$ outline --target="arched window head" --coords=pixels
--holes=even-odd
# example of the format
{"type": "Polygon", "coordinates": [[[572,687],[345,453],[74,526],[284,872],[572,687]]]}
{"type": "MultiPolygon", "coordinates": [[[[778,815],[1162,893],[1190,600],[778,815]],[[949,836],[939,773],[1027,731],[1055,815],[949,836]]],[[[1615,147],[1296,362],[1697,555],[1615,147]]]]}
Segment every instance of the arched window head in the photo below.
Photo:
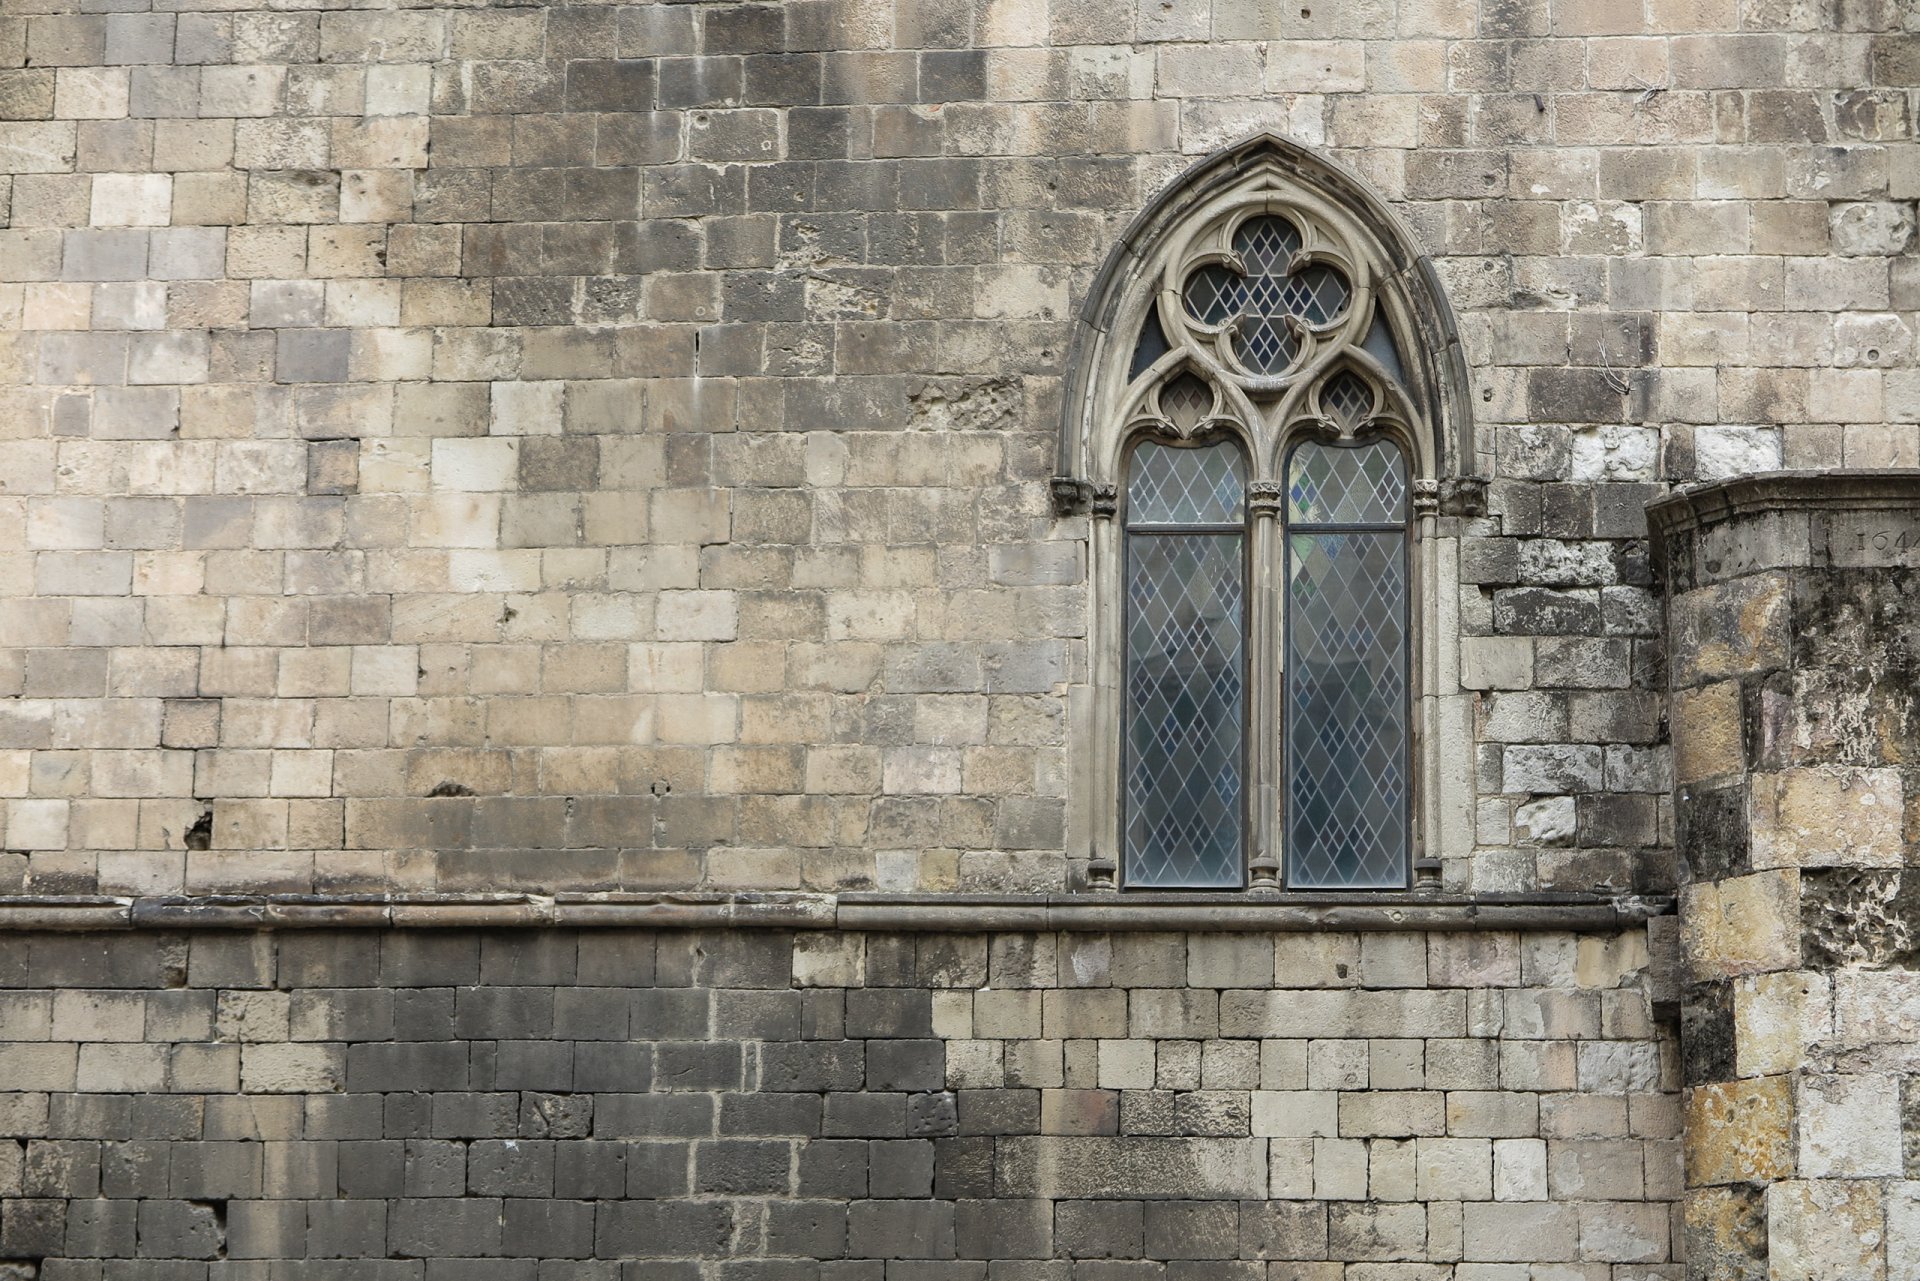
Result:
{"type": "Polygon", "coordinates": [[[1457,345],[1435,278],[1395,216],[1352,175],[1292,144],[1263,138],[1204,162],[1142,214],[1096,280],[1077,340],[1054,491],[1064,510],[1091,510],[1094,607],[1090,712],[1076,723],[1091,763],[1084,835],[1089,882],[1135,888],[1405,889],[1412,884],[1423,841],[1422,700],[1432,693],[1434,663],[1417,597],[1434,537],[1438,480],[1471,456],[1457,345]]]}

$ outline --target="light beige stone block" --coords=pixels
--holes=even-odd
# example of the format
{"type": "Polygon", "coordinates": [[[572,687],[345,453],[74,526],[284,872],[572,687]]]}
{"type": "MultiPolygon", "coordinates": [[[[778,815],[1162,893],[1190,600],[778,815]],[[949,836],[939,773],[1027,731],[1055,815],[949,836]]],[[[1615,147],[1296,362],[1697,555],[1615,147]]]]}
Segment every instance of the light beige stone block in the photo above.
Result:
{"type": "Polygon", "coordinates": [[[1849,866],[1884,867],[1901,865],[1904,853],[1902,822],[1904,791],[1899,772],[1891,768],[1869,769],[1838,766],[1807,766],[1753,775],[1750,810],[1752,858],[1755,868],[1849,866]]]}

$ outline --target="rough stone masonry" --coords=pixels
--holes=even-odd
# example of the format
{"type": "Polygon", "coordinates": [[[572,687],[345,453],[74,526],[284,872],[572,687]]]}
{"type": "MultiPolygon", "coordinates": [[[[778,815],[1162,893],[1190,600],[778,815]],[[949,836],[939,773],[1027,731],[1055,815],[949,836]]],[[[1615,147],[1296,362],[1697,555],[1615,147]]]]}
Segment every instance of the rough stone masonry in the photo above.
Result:
{"type": "Polygon", "coordinates": [[[0,1277],[65,1281],[1899,1281],[1920,1274],[1915,865],[1911,481],[1833,487],[1820,475],[1920,465],[1915,118],[1920,16],[1897,0],[921,0],[307,7],[244,0],[3,0],[0,43],[0,1277]],[[1128,221],[1200,157],[1267,132],[1325,152],[1388,202],[1445,285],[1466,367],[1485,514],[1442,516],[1449,552],[1418,608],[1458,633],[1437,692],[1472,707],[1448,749],[1473,766],[1440,800],[1449,850],[1435,895],[1338,902],[1089,898],[1074,711],[1089,682],[1087,518],[1055,516],[1047,490],[1078,308],[1128,221]],[[1691,482],[1729,482],[1668,504],[1650,549],[1646,504],[1691,482]]]}

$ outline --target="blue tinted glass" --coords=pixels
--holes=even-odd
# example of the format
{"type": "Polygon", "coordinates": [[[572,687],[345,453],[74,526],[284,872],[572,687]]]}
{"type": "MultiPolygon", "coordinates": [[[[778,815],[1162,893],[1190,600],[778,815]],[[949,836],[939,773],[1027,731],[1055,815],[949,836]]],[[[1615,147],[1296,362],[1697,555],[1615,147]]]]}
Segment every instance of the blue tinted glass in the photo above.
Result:
{"type": "Polygon", "coordinates": [[[1243,535],[1133,532],[1128,534],[1124,855],[1124,881],[1131,886],[1206,888],[1231,887],[1241,884],[1244,670],[1243,535]]]}
{"type": "Polygon", "coordinates": [[[1290,534],[1287,597],[1286,741],[1288,760],[1286,839],[1290,885],[1297,888],[1392,888],[1406,884],[1409,845],[1408,802],[1409,704],[1405,533],[1379,532],[1290,534]]]}
{"type": "Polygon", "coordinates": [[[1137,378],[1172,348],[1159,321],[1156,307],[1149,307],[1139,335],[1131,361],[1128,377],[1129,382],[1137,378]]]}
{"type": "Polygon", "coordinates": [[[1236,524],[1241,523],[1245,488],[1243,461],[1239,449],[1228,441],[1200,447],[1175,447],[1148,441],[1139,445],[1132,458],[1128,495],[1128,524],[1236,524]]]}
{"type": "Polygon", "coordinates": [[[1396,381],[1404,385],[1406,377],[1398,349],[1384,315],[1377,312],[1375,318],[1362,345],[1364,349],[1378,361],[1396,381]]]}

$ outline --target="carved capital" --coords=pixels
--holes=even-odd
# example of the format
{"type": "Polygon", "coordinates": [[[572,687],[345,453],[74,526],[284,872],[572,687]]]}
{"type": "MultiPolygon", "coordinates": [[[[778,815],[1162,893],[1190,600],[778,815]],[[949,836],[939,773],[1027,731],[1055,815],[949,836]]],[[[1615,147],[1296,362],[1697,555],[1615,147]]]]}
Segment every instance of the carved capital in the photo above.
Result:
{"type": "Polygon", "coordinates": [[[1413,506],[1416,514],[1424,516],[1436,514],[1439,508],[1440,498],[1440,487],[1437,481],[1429,479],[1415,479],[1412,485],[1413,506]]]}
{"type": "Polygon", "coordinates": [[[1450,478],[1439,483],[1439,513],[1446,516],[1477,517],[1487,515],[1488,478],[1467,476],[1450,478]]]}
{"type": "Polygon", "coordinates": [[[1286,487],[1282,482],[1258,481],[1250,483],[1247,490],[1248,509],[1254,517],[1274,518],[1278,516],[1285,501],[1286,487]]]}
{"type": "Polygon", "coordinates": [[[1118,501],[1118,486],[1110,484],[1090,485],[1091,495],[1089,507],[1090,514],[1095,518],[1110,519],[1117,515],[1118,501]]]}
{"type": "Polygon", "coordinates": [[[1049,482],[1050,493],[1054,514],[1061,517],[1085,513],[1091,498],[1092,485],[1085,480],[1068,476],[1053,476],[1049,482]]]}

